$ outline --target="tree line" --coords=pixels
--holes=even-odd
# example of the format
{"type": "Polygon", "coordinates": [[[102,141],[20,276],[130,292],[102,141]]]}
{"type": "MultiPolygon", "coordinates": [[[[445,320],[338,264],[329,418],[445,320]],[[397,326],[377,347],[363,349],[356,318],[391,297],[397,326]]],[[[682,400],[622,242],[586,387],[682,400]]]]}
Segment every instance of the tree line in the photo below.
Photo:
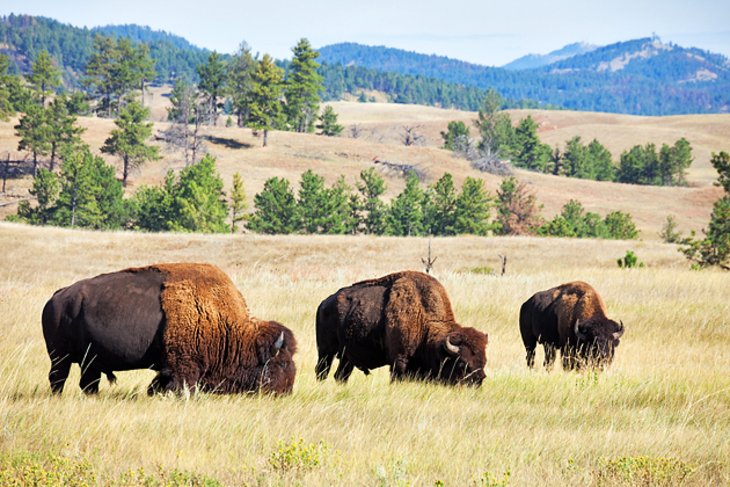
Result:
{"type": "Polygon", "coordinates": [[[566,142],[563,151],[558,147],[552,148],[540,140],[537,132],[538,126],[534,119],[529,115],[514,125],[509,115],[502,110],[502,99],[497,92],[490,89],[482,102],[475,125],[479,133],[479,138],[476,142],[471,139],[470,131],[464,122],[450,122],[446,132],[442,132],[445,148],[462,153],[473,159],[481,157],[509,161],[515,167],[549,174],[595,180],[647,185],[686,185],[686,171],[693,161],[691,144],[682,137],[672,145],[664,144],[657,150],[656,144],[637,145],[623,152],[615,165],[611,152],[596,139],[586,144],[578,135],[566,142]]]}

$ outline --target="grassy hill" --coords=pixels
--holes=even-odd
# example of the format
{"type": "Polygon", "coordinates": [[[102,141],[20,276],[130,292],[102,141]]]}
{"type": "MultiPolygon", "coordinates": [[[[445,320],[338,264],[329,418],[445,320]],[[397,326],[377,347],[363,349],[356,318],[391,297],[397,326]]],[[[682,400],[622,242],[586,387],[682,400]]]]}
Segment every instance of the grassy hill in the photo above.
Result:
{"type": "MultiPolygon", "coordinates": [[[[458,185],[468,176],[483,178],[489,190],[494,194],[500,183],[499,177],[481,173],[471,168],[467,162],[440,148],[442,141],[440,135],[450,120],[462,120],[470,125],[476,117],[475,113],[411,105],[372,103],[336,102],[331,104],[339,115],[339,121],[348,128],[341,137],[333,138],[285,132],[272,132],[270,147],[262,148],[260,139],[247,129],[219,127],[209,128],[208,150],[217,158],[219,171],[229,189],[234,172],[241,172],[249,199],[262,189],[265,180],[273,176],[286,177],[296,186],[302,172],[310,168],[323,175],[330,184],[341,174],[353,185],[361,170],[372,167],[374,158],[417,165],[426,172],[428,184],[434,182],[445,172],[452,172],[458,185]],[[401,137],[405,126],[413,127],[426,138],[423,145],[407,147],[402,144],[401,137]],[[360,136],[352,139],[350,128],[355,125],[359,128],[360,136]]],[[[660,117],[648,117],[564,111],[511,111],[514,121],[530,113],[540,125],[539,134],[544,143],[561,146],[573,136],[580,135],[586,143],[595,137],[611,151],[616,161],[622,151],[636,145],[651,142],[672,144],[682,136],[691,142],[695,160],[688,173],[689,188],[651,187],[598,182],[545,175],[518,170],[516,176],[528,183],[544,206],[543,215],[550,219],[571,197],[580,200],[586,209],[603,215],[612,210],[629,211],[637,223],[643,239],[655,240],[668,214],[674,215],[682,231],[699,230],[708,222],[713,202],[719,197],[720,190],[712,185],[717,176],[709,161],[711,153],[729,149],[727,135],[730,131],[730,115],[703,115],[660,117]]],[[[181,155],[163,151],[164,159],[147,165],[131,175],[130,193],[141,184],[159,184],[169,168],[178,169],[182,166],[181,155]]],[[[17,201],[28,196],[31,179],[25,178],[7,180],[7,192],[0,197],[0,216],[14,213],[17,201]]],[[[83,137],[94,149],[98,149],[114,126],[113,121],[99,118],[81,118],[79,122],[86,130],[83,137]]],[[[12,121],[0,123],[0,158],[22,159],[25,155],[18,152],[12,121]]],[[[146,105],[151,106],[157,130],[165,127],[166,106],[169,102],[164,89],[157,88],[148,94],[146,105]]],[[[387,197],[392,197],[402,190],[404,182],[399,175],[384,173],[388,188],[387,197]]],[[[116,158],[105,156],[110,163],[119,164],[116,158]]]]}
{"type": "Polygon", "coordinates": [[[50,484],[99,485],[157,485],[148,479],[168,480],[166,484],[203,485],[204,476],[227,485],[499,485],[507,472],[509,485],[726,485],[730,480],[730,370],[729,273],[691,271],[672,246],[653,241],[634,246],[648,267],[629,271],[617,269],[613,258],[624,253],[627,242],[526,238],[437,238],[431,243],[438,260],[433,271],[450,295],[458,321],[489,333],[487,378],[478,390],[413,383],[390,384],[384,367],[367,377],[356,371],[346,386],[315,380],[316,347],[313,316],[320,301],[345,284],[405,268],[420,269],[428,239],[382,237],[141,234],[126,232],[94,232],[25,226],[0,222],[0,242],[4,265],[0,266],[0,357],[0,483],[7,485],[50,484]],[[76,385],[80,373],[75,365],[62,398],[50,397],[47,379],[49,364],[40,328],[40,309],[55,290],[82,278],[122,268],[164,261],[209,261],[224,269],[242,292],[254,316],[278,320],[293,329],[299,343],[294,394],[283,398],[238,396],[146,397],[145,390],[154,373],[147,371],[121,372],[117,385],[102,384],[99,398],[84,398],[76,385]],[[573,279],[583,279],[593,284],[605,299],[610,317],[623,320],[626,330],[612,367],[603,374],[527,371],[517,323],[519,305],[536,291],[573,279]],[[506,276],[485,275],[484,267],[497,267],[499,254],[509,256],[506,276]]]}

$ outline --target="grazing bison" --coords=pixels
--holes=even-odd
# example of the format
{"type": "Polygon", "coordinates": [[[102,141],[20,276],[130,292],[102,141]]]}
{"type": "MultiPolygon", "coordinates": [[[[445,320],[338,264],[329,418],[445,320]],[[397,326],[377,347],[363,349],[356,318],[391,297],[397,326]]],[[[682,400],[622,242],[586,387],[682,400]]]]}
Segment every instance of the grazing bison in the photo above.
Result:
{"type": "Polygon", "coordinates": [[[623,323],[618,323],[606,317],[606,307],[601,297],[588,283],[575,281],[536,293],[523,304],[520,311],[520,330],[527,353],[527,364],[531,369],[534,365],[535,350],[537,343],[542,343],[545,351],[544,365],[549,371],[555,361],[556,348],[560,348],[564,369],[579,368],[584,365],[604,366],[610,364],[613,359],[615,349],[619,344],[619,339],[624,332],[623,323]]]}
{"type": "Polygon", "coordinates": [[[324,300],[317,309],[316,331],[319,360],[316,366],[317,379],[323,380],[327,377],[334,357],[340,358],[334,379],[346,382],[355,366],[368,375],[370,369],[389,365],[392,380],[411,377],[453,384],[480,385],[484,378],[485,354],[487,335],[473,328],[463,327],[456,323],[446,291],[436,279],[420,272],[404,271],[376,279],[359,282],[341,289],[324,300]]]}
{"type": "Polygon", "coordinates": [[[202,390],[224,393],[255,391],[286,393],[291,392],[296,371],[292,357],[296,350],[296,340],[289,329],[274,321],[260,321],[250,316],[244,298],[231,281],[221,270],[212,265],[181,263],[132,268],[83,280],[57,291],[45,305],[42,315],[43,334],[52,364],[49,376],[52,392],[61,394],[72,362],[81,366],[80,388],[87,393],[97,393],[102,372],[113,382],[113,372],[146,368],[159,371],[147,390],[149,394],[197,385],[202,390]]]}

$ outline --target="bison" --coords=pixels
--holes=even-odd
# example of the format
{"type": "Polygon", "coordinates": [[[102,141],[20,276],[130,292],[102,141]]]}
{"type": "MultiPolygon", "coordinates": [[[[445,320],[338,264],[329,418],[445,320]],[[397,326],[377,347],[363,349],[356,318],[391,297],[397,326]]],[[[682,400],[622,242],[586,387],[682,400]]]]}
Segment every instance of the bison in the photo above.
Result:
{"type": "Polygon", "coordinates": [[[87,394],[97,393],[102,372],[113,382],[115,378],[113,372],[137,369],[151,369],[158,372],[147,390],[149,394],[195,386],[202,390],[223,393],[258,391],[276,393],[291,392],[296,371],[293,356],[296,351],[296,341],[291,331],[280,323],[258,320],[250,316],[244,298],[226,274],[216,267],[208,264],[172,263],[127,269],[82,280],[56,291],[42,311],[43,332],[51,364],[49,379],[52,391],[58,394],[62,393],[72,362],[81,366],[80,388],[87,394]]]}
{"type": "Polygon", "coordinates": [[[560,348],[564,369],[568,370],[581,367],[585,365],[604,366],[612,362],[615,350],[624,331],[623,323],[618,323],[607,318],[605,304],[595,289],[585,282],[575,281],[558,286],[545,291],[538,292],[522,304],[520,311],[520,329],[527,356],[527,366],[534,368],[535,349],[538,342],[543,344],[545,353],[544,367],[551,370],[556,354],[556,348],[560,348]]]}
{"type": "Polygon", "coordinates": [[[363,281],[341,289],[320,303],[316,317],[316,337],[319,358],[315,370],[318,379],[323,380],[327,377],[334,358],[340,359],[334,378],[340,382],[346,382],[355,366],[367,374],[372,369],[389,364],[392,381],[409,377],[451,384],[463,383],[480,386],[485,376],[487,334],[472,328],[463,327],[456,322],[446,290],[435,278],[420,272],[405,271],[370,280],[363,281]]]}

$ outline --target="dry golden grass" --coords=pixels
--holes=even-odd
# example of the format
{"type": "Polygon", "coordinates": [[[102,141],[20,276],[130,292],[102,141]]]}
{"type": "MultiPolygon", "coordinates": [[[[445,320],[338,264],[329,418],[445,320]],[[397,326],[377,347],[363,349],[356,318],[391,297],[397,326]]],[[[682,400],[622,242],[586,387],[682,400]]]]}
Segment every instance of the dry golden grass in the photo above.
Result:
{"type": "MultiPolygon", "coordinates": [[[[249,199],[262,189],[266,179],[275,176],[288,178],[296,189],[302,172],[310,168],[326,177],[329,184],[342,174],[353,185],[361,170],[374,166],[373,158],[418,165],[426,172],[429,185],[446,172],[450,172],[459,186],[467,176],[483,178],[489,191],[495,193],[501,178],[474,171],[466,161],[440,148],[442,141],[440,134],[451,120],[461,120],[469,124],[477,117],[475,113],[418,106],[380,103],[330,102],[339,116],[340,123],[348,127],[342,137],[328,138],[314,135],[277,132],[270,133],[270,146],[262,149],[260,137],[255,137],[249,129],[225,128],[225,116],[220,119],[218,127],[206,129],[217,142],[208,142],[208,149],[217,159],[218,167],[228,189],[234,172],[241,172],[249,199]],[[415,127],[425,138],[423,146],[404,147],[401,138],[405,126],[415,127]],[[356,140],[350,137],[349,126],[360,126],[361,134],[356,140]]],[[[568,139],[578,134],[587,142],[595,138],[605,145],[617,160],[621,152],[637,144],[672,144],[681,137],[687,138],[693,146],[695,160],[688,174],[690,186],[686,188],[665,188],[603,183],[517,171],[516,176],[528,183],[544,206],[543,215],[551,219],[571,197],[579,199],[587,210],[605,214],[613,210],[631,212],[643,239],[656,240],[667,215],[674,215],[681,231],[700,230],[707,224],[713,203],[720,196],[720,190],[711,184],[718,176],[709,163],[711,153],[730,149],[730,115],[701,115],[666,117],[647,117],[581,112],[520,110],[511,113],[515,120],[530,114],[538,121],[540,137],[549,144],[563,146],[568,139]]],[[[180,154],[167,152],[163,149],[164,158],[132,173],[128,192],[133,192],[140,184],[160,184],[167,169],[180,169],[183,164],[180,154]]],[[[17,200],[29,197],[30,178],[8,180],[7,192],[0,195],[0,218],[15,212],[17,200]]],[[[96,118],[81,118],[78,123],[86,129],[83,138],[97,151],[114,125],[112,121],[96,118]]],[[[157,130],[165,127],[166,107],[169,102],[165,88],[154,88],[148,94],[145,101],[152,111],[157,130]]],[[[25,157],[16,151],[18,141],[14,134],[13,126],[17,120],[0,123],[0,159],[25,157]]],[[[404,185],[402,178],[394,174],[385,174],[389,198],[399,193],[404,185]]],[[[108,162],[119,166],[119,160],[105,156],[108,162]]]]}
{"type": "Polygon", "coordinates": [[[52,454],[90,465],[101,483],[110,483],[132,469],[196,472],[232,485],[435,485],[486,485],[487,474],[498,480],[508,471],[510,485],[618,485],[626,479],[606,474],[623,457],[654,460],[654,466],[677,460],[689,472],[683,479],[670,472],[666,485],[727,485],[730,480],[730,273],[691,271],[674,246],[659,243],[521,238],[436,238],[431,242],[436,256],[435,274],[449,291],[458,321],[489,333],[487,378],[480,389],[454,388],[418,383],[389,384],[387,370],[381,368],[368,377],[356,371],[347,386],[315,381],[314,313],[320,301],[343,285],[396,270],[419,269],[427,247],[427,239],[355,237],[98,233],[0,223],[3,264],[0,268],[0,458],[29,454],[52,454]],[[51,397],[46,376],[49,366],[40,328],[40,310],[53,291],[79,279],[120,268],[166,261],[207,261],[221,266],[241,289],[254,316],[282,321],[294,331],[299,342],[298,373],[293,395],[282,398],[234,396],[148,397],[143,393],[153,374],[147,371],[120,373],[117,386],[102,385],[99,397],[85,398],[76,387],[79,376],[75,366],[63,397],[51,397]],[[536,291],[573,279],[588,280],[604,296],[611,317],[624,320],[627,330],[612,367],[603,374],[527,371],[517,323],[519,305],[536,291]],[[648,267],[629,271],[617,269],[615,260],[631,247],[648,267]],[[498,266],[498,254],[508,255],[506,276],[480,274],[480,268],[498,266]]]}

